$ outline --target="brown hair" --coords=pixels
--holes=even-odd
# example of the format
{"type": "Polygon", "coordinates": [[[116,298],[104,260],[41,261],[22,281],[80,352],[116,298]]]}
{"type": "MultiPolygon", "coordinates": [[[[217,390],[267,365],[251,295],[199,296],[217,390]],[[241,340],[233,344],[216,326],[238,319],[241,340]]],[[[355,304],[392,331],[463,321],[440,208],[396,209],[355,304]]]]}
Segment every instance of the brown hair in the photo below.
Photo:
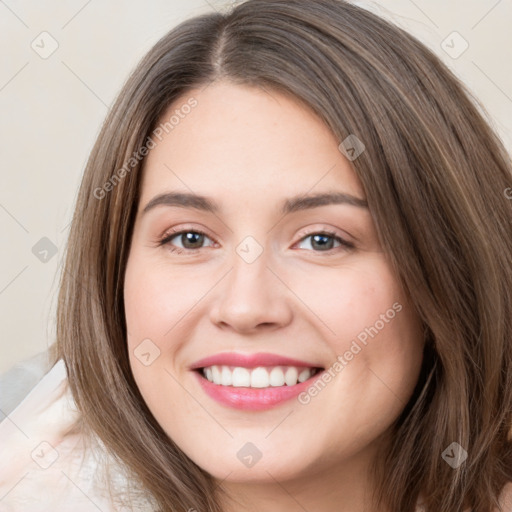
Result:
{"type": "Polygon", "coordinates": [[[307,103],[341,141],[353,133],[367,148],[352,164],[361,181],[384,250],[423,321],[426,341],[422,371],[414,394],[393,427],[391,448],[374,465],[378,484],[375,500],[396,512],[410,512],[422,494],[426,512],[454,512],[470,506],[473,512],[490,512],[506,482],[512,480],[512,445],[509,439],[512,398],[512,203],[503,192],[512,185],[512,170],[505,151],[463,86],[435,55],[407,33],[363,9],[339,0],[248,0],[226,14],[207,14],[184,22],[163,37],[145,57],[128,80],[108,116],[90,156],[81,185],[70,234],[59,299],[57,337],[58,355],[66,362],[71,389],[87,425],[130,470],[164,510],[221,511],[213,479],[186,456],[163,431],[144,404],[129,367],[123,300],[123,281],[140,188],[143,159],[138,162],[98,199],[100,190],[146,142],[168,105],[192,89],[219,79],[277,90],[307,103]],[[468,459],[455,470],[440,455],[454,441],[467,450],[468,459]]]}

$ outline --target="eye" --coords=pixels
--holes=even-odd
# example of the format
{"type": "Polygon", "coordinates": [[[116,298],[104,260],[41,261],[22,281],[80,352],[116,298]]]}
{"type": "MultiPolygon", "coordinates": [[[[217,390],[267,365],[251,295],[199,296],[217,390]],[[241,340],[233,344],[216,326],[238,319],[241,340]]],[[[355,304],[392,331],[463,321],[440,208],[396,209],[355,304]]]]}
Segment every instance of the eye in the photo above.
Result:
{"type": "MultiPolygon", "coordinates": [[[[203,248],[205,239],[213,241],[207,234],[200,230],[191,230],[171,231],[166,233],[163,238],[159,241],[158,245],[167,247],[171,252],[175,252],[179,254],[193,252],[203,248]],[[181,246],[174,246],[173,239],[177,239],[181,244],[181,246]]],[[[298,244],[310,239],[309,248],[316,252],[327,252],[340,247],[346,250],[355,248],[354,244],[343,239],[334,232],[321,231],[312,233],[302,237],[298,244]],[[340,245],[333,247],[336,242],[340,245]]]]}
{"type": "Polygon", "coordinates": [[[341,247],[345,249],[353,249],[355,248],[354,244],[345,240],[333,232],[321,231],[323,232],[318,232],[312,233],[303,237],[299,243],[311,239],[309,243],[309,248],[313,249],[318,248],[320,249],[313,252],[327,252],[335,248],[341,247]],[[340,243],[337,247],[333,247],[333,244],[336,242],[340,243]]]}
{"type": "Polygon", "coordinates": [[[201,249],[204,242],[205,238],[211,240],[205,233],[199,230],[184,230],[180,231],[175,231],[167,232],[163,239],[158,244],[162,246],[168,246],[168,249],[172,252],[183,253],[201,249]],[[177,247],[170,242],[175,239],[180,241],[182,245],[177,247]]]}

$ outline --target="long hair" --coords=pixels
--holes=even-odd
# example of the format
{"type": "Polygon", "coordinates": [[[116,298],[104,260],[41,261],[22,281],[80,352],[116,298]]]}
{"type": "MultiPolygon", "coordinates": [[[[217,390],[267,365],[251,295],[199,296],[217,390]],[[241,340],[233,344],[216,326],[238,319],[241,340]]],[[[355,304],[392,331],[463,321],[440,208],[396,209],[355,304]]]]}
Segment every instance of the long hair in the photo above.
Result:
{"type": "Polygon", "coordinates": [[[185,21],[165,35],[147,54],[129,78],[108,115],[92,151],[81,184],[69,238],[58,303],[57,351],[66,363],[71,389],[87,425],[134,475],[162,510],[220,512],[220,498],[212,477],[194,463],[168,438],[143,401],[130,370],[123,302],[124,275],[139,196],[143,161],[139,154],[168,106],[198,87],[219,79],[279,91],[304,102],[324,121],[340,142],[352,135],[363,141],[366,150],[350,163],[362,183],[382,246],[424,324],[425,346],[422,370],[413,396],[392,428],[392,444],[373,467],[378,483],[375,499],[395,512],[411,512],[421,494],[426,512],[454,512],[470,507],[473,512],[490,512],[506,482],[512,480],[512,444],[509,437],[512,420],[512,203],[505,192],[512,187],[511,160],[467,90],[439,59],[412,36],[365,10],[340,0],[247,0],[226,14],[207,14],[185,21]],[[455,442],[469,454],[465,462],[453,469],[441,455],[455,442]]]}

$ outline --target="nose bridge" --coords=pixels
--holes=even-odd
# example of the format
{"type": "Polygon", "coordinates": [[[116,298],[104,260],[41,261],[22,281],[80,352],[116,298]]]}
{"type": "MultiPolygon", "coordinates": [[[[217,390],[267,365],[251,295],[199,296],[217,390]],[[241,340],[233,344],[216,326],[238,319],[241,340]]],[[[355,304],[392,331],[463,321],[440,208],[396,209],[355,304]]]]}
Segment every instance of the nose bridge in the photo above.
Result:
{"type": "Polygon", "coordinates": [[[231,292],[236,293],[239,299],[247,295],[244,300],[254,300],[258,298],[254,295],[265,295],[269,293],[269,288],[272,288],[270,281],[272,274],[268,268],[272,258],[269,247],[262,245],[266,242],[259,243],[253,236],[247,236],[238,245],[235,250],[232,260],[232,269],[229,279],[228,293],[231,292]]]}
{"type": "Polygon", "coordinates": [[[217,300],[212,312],[212,320],[217,323],[228,324],[236,330],[251,330],[261,324],[267,324],[282,325],[291,319],[291,311],[286,292],[286,288],[270,269],[274,259],[269,249],[253,237],[247,236],[239,243],[230,261],[231,269],[225,280],[221,293],[217,296],[217,300]]]}

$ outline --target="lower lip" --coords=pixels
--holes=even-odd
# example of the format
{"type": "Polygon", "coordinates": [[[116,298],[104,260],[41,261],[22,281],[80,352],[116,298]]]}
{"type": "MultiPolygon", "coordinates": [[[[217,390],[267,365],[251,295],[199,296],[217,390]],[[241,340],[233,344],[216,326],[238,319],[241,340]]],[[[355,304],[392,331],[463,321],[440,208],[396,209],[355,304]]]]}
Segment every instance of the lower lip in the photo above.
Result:
{"type": "Polygon", "coordinates": [[[292,399],[304,391],[320,376],[322,372],[317,373],[309,379],[301,383],[291,386],[286,385],[277,387],[259,388],[225,386],[214,384],[202,376],[199,371],[193,371],[206,394],[221,404],[237,409],[248,410],[264,410],[272,408],[292,399]]]}

